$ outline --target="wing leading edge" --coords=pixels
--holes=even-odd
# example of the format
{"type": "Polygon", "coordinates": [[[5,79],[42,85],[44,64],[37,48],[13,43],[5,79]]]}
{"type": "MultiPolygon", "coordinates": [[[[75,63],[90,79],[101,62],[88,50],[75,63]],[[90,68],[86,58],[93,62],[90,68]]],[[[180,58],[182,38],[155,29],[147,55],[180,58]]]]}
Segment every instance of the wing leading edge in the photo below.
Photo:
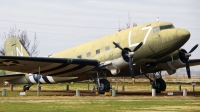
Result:
{"type": "Polygon", "coordinates": [[[30,73],[39,74],[39,67],[40,69],[40,74],[44,75],[53,76],[68,76],[77,74],[81,73],[86,72],[93,69],[95,66],[99,65],[99,62],[97,60],[87,59],[82,59],[64,58],[58,58],[40,57],[28,57],[10,56],[0,56],[0,69],[3,70],[13,71],[26,73],[30,73]]]}
{"type": "Polygon", "coordinates": [[[200,65],[200,59],[190,59],[189,62],[190,66],[193,66],[200,65]]]}

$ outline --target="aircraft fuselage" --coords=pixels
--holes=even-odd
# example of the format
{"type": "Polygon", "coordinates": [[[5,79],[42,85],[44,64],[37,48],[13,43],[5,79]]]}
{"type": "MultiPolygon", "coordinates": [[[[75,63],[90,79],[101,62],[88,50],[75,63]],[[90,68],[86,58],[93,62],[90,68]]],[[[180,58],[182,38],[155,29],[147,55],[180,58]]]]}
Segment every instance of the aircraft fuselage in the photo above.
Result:
{"type": "Polygon", "coordinates": [[[121,57],[121,51],[112,44],[113,41],[120,44],[123,48],[127,48],[131,50],[133,50],[138,43],[143,42],[143,46],[135,53],[134,57],[134,61],[137,61],[143,58],[156,59],[173,52],[174,51],[178,49],[186,43],[190,36],[190,34],[187,30],[176,28],[174,28],[173,24],[168,22],[154,22],[156,23],[151,23],[137,26],[118,32],[95,40],[75,47],[66,50],[52,55],[52,57],[62,57],[73,58],[96,59],[100,61],[101,62],[103,62],[117,58],[121,57]],[[155,28],[161,26],[167,26],[170,28],[162,29],[160,31],[159,27],[157,33],[155,28]]]}
{"type": "MultiPolygon", "coordinates": [[[[113,45],[113,41],[119,44],[122,48],[132,51],[140,42],[144,42],[143,43],[142,47],[137,50],[134,55],[133,58],[133,63],[139,64],[143,64],[148,60],[153,60],[158,59],[171,53],[177,50],[187,42],[190,36],[190,34],[187,30],[178,28],[175,28],[172,23],[168,22],[152,22],[154,23],[150,23],[137,26],[106,36],[87,43],[80,45],[52,55],[52,57],[72,58],[93,59],[97,59],[100,63],[109,62],[109,61],[114,65],[111,67],[106,68],[110,70],[117,69],[124,69],[124,66],[128,68],[128,64],[125,63],[129,60],[127,60],[125,56],[124,58],[121,50],[117,48],[113,45]]],[[[137,74],[137,72],[139,70],[135,70],[137,74]]],[[[114,74],[115,72],[111,73],[114,74]]]]}

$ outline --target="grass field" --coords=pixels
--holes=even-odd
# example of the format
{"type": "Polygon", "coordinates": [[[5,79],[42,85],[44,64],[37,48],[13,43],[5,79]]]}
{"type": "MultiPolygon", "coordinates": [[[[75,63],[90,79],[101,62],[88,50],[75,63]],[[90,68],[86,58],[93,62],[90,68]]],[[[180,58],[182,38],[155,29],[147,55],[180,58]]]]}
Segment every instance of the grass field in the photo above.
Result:
{"type": "MultiPolygon", "coordinates": [[[[118,83],[118,88],[116,83],[111,83],[112,87],[119,90],[120,92],[122,89],[122,85],[126,86],[125,87],[125,91],[150,91],[151,85],[150,87],[150,83],[143,83],[139,82],[141,83],[134,83],[136,84],[130,83],[118,83]]],[[[192,91],[193,89],[191,83],[183,83],[185,84],[177,83],[167,83],[167,86],[166,91],[178,91],[179,89],[179,85],[181,85],[181,88],[184,89],[186,88],[188,91],[192,91]]],[[[41,84],[42,88],[42,90],[66,90],[66,84],[62,83],[58,83],[60,84],[41,84]]],[[[88,83],[70,83],[69,85],[69,89],[72,90],[78,90],[76,89],[83,90],[88,90],[88,83]]],[[[14,91],[22,91],[22,89],[24,85],[22,84],[16,84],[18,85],[14,85],[14,91]]],[[[0,92],[3,89],[11,90],[9,86],[4,86],[0,85],[0,92]]],[[[32,86],[31,86],[30,90],[37,90],[37,84],[36,84],[32,86]]],[[[195,89],[199,91],[200,91],[200,84],[196,84],[195,89]]],[[[91,82],[90,81],[89,88],[91,91],[92,89],[94,84],[91,82]]]]}
{"type": "Polygon", "coordinates": [[[185,112],[190,111],[200,111],[200,98],[188,97],[158,97],[154,98],[150,97],[118,97],[107,97],[103,96],[93,97],[62,97],[58,96],[54,97],[45,97],[41,96],[39,97],[27,97],[15,98],[11,97],[7,98],[1,98],[0,106],[0,110],[6,112],[32,112],[39,111],[43,112],[43,111],[47,112],[51,111],[53,112],[57,111],[61,112],[63,111],[92,112],[98,112],[102,111],[111,112],[117,111],[121,112],[138,111],[166,111],[170,112],[175,111],[185,112]]]}
{"type": "MultiPolygon", "coordinates": [[[[18,92],[22,90],[23,85],[14,85],[14,91],[9,91],[9,86],[1,86],[0,91],[5,88],[7,91],[7,96],[0,96],[0,112],[36,112],[34,111],[44,112],[42,111],[48,112],[52,111],[53,112],[57,111],[61,112],[65,111],[74,112],[76,111],[81,112],[97,112],[101,111],[112,112],[117,111],[121,112],[142,111],[142,112],[147,111],[163,111],[170,112],[174,111],[189,112],[200,112],[200,97],[190,96],[185,97],[181,96],[158,96],[154,97],[150,96],[116,96],[116,97],[100,95],[98,96],[53,96],[36,96],[36,92],[26,92],[30,95],[24,96],[20,96],[18,92]]],[[[125,87],[125,91],[150,91],[150,87],[149,83],[137,83],[133,84],[129,83],[124,83],[125,87]]],[[[42,86],[42,90],[66,90],[66,84],[47,84],[42,86]]],[[[88,89],[87,83],[74,83],[70,85],[70,90],[77,90],[75,89],[84,90],[88,89]]],[[[178,91],[178,84],[168,84],[167,91],[178,91]]],[[[182,88],[187,88],[189,92],[193,90],[191,84],[181,84],[182,88]]],[[[31,90],[35,91],[38,85],[32,85],[31,90]]],[[[200,87],[198,83],[195,88],[199,93],[200,87]]],[[[116,83],[112,83],[112,88],[117,88],[116,83]]],[[[119,83],[118,91],[121,91],[121,87],[122,83],[119,83]]],[[[93,85],[91,82],[90,89],[92,89],[93,85]]]]}

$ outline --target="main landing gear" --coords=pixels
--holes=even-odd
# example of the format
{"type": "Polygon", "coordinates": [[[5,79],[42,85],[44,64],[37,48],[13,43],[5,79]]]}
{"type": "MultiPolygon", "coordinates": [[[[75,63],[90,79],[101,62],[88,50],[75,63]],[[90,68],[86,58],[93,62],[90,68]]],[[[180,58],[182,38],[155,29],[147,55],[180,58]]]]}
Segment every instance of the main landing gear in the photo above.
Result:
{"type": "Polygon", "coordinates": [[[24,91],[31,89],[29,88],[34,84],[27,84],[29,85],[24,85],[23,90],[24,91]]]}
{"type": "Polygon", "coordinates": [[[156,71],[158,72],[153,72],[153,74],[154,80],[153,80],[148,76],[145,74],[144,75],[149,79],[151,84],[154,89],[156,89],[156,93],[161,93],[161,91],[165,91],[166,89],[166,84],[164,80],[163,80],[161,75],[161,71],[156,71]],[[156,77],[156,73],[160,74],[159,75],[159,77],[156,77]]]}
{"type": "Polygon", "coordinates": [[[106,75],[106,71],[104,70],[100,71],[98,71],[97,74],[97,78],[95,79],[90,76],[93,80],[93,81],[95,84],[99,93],[102,94],[106,93],[104,92],[109,92],[111,88],[110,85],[110,83],[107,79],[106,75]],[[101,73],[105,76],[102,78],[100,78],[100,75],[101,73]]]}

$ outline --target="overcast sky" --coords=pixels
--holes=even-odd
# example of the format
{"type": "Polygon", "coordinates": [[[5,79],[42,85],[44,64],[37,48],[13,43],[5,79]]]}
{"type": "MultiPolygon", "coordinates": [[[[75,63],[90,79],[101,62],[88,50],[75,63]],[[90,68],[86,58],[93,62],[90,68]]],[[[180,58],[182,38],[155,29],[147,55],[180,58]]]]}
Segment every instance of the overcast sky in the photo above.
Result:
{"type": "MultiPolygon", "coordinates": [[[[117,32],[119,27],[124,28],[128,22],[128,13],[131,18],[131,24],[135,23],[142,24],[156,21],[156,17],[159,17],[159,21],[165,21],[172,22],[176,28],[183,28],[189,30],[191,34],[191,39],[182,47],[189,51],[195,44],[200,43],[200,1],[198,0],[134,0],[103,0],[99,1],[89,0],[33,0],[0,0],[0,36],[4,35],[4,33],[8,33],[10,28],[16,27],[21,30],[26,30],[28,34],[29,38],[33,39],[35,32],[40,43],[39,46],[40,53],[39,56],[46,56],[83,43],[117,32]]],[[[191,58],[200,58],[200,47],[193,53],[191,58]]],[[[0,46],[3,46],[3,42],[0,38],[0,46]]]]}

